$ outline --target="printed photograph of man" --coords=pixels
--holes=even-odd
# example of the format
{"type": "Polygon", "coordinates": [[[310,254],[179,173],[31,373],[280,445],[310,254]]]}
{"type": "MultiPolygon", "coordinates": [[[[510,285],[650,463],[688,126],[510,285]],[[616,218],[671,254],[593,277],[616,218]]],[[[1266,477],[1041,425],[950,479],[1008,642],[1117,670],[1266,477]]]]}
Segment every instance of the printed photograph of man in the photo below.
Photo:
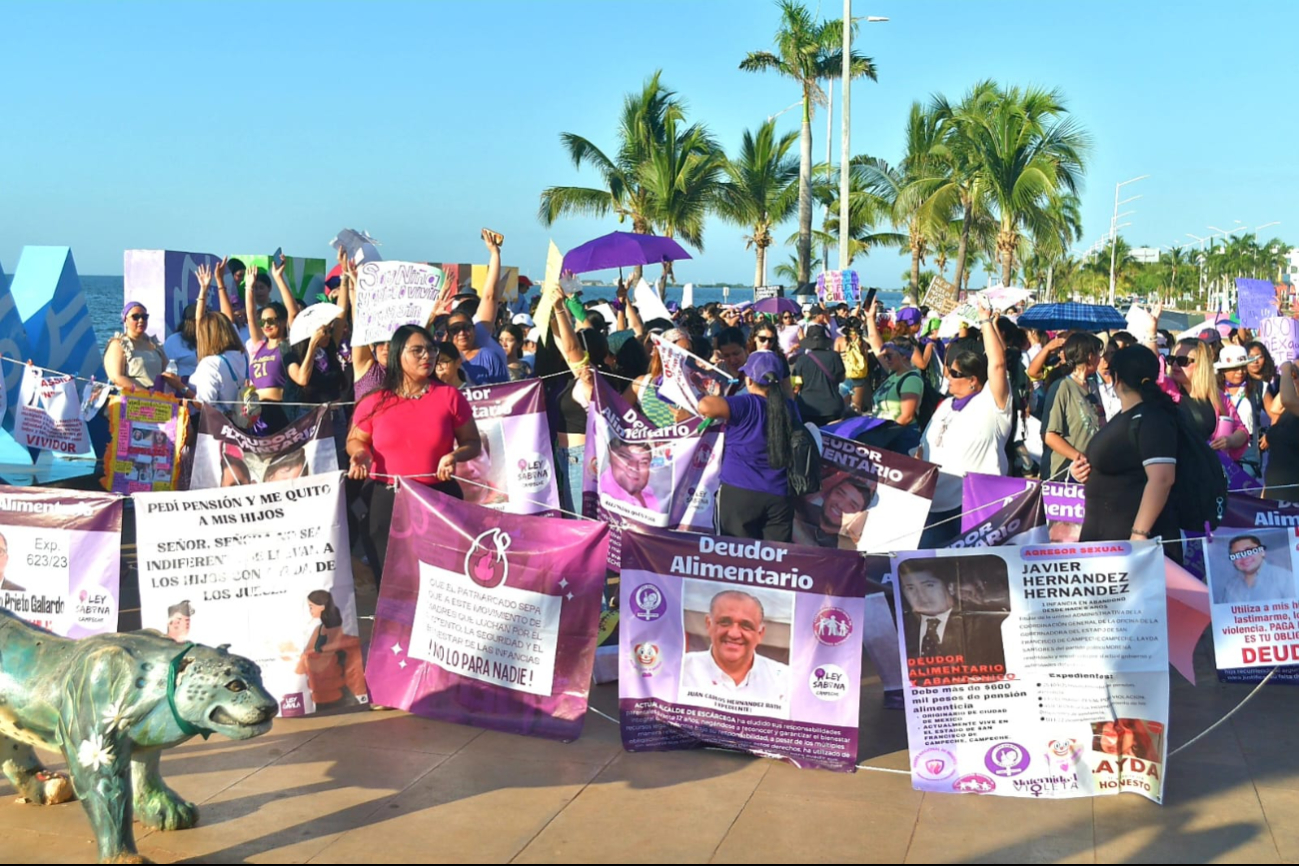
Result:
{"type": "Polygon", "coordinates": [[[1004,562],[998,557],[980,556],[963,559],[919,558],[906,560],[898,566],[898,577],[903,599],[903,621],[908,659],[917,660],[939,657],[957,657],[967,666],[1005,665],[1005,654],[1001,626],[1009,610],[1008,576],[1004,562]],[[962,598],[980,599],[978,606],[964,606],[962,598]],[[1006,606],[997,609],[1003,598],[1006,606]]]}
{"type": "Polygon", "coordinates": [[[653,446],[646,442],[626,442],[615,435],[610,435],[608,450],[608,466],[601,477],[599,489],[601,494],[656,514],[663,512],[660,503],[650,486],[653,446]]]}
{"type": "Polygon", "coordinates": [[[1263,531],[1232,536],[1225,546],[1219,541],[1208,543],[1209,575],[1212,585],[1214,604],[1254,603],[1295,598],[1294,579],[1291,572],[1288,534],[1284,531],[1263,531]]]}
{"type": "Polygon", "coordinates": [[[188,642],[192,615],[194,614],[194,609],[189,600],[184,600],[168,608],[168,620],[166,636],[179,643],[188,642]]]}
{"type": "Polygon", "coordinates": [[[841,549],[857,549],[866,525],[868,511],[879,501],[875,483],[845,471],[831,469],[825,473],[820,491],[797,501],[795,506],[794,543],[841,549]]]}
{"type": "MultiPolygon", "coordinates": [[[[706,707],[739,714],[788,719],[790,699],[790,677],[788,664],[774,660],[760,650],[767,635],[768,623],[763,603],[755,593],[738,590],[723,590],[712,595],[702,624],[708,642],[706,648],[684,653],[681,678],[678,690],[678,703],[706,707]]],[[[691,643],[688,630],[687,648],[691,643]]],[[[707,584],[710,592],[715,584],[707,584]]],[[[690,608],[688,599],[683,607],[690,608]]]]}
{"type": "Polygon", "coordinates": [[[10,580],[6,573],[9,559],[9,544],[7,539],[4,535],[0,534],[0,591],[19,592],[26,592],[25,587],[10,580]]]}

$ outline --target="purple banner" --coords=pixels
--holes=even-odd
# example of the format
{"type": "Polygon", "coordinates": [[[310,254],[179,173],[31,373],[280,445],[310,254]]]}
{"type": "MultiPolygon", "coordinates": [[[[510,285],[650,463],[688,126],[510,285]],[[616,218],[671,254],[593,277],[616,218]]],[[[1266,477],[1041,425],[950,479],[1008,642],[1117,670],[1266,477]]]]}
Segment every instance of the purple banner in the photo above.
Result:
{"type": "Polygon", "coordinates": [[[601,523],[509,514],[456,500],[419,484],[402,483],[397,493],[387,558],[366,671],[373,701],[427,717],[496,730],[570,741],[580,736],[587,708],[608,552],[609,529],[601,523]]]}
{"type": "Polygon", "coordinates": [[[971,530],[994,515],[999,510],[1004,507],[1008,500],[1032,486],[1034,482],[1021,479],[975,473],[967,473],[963,480],[963,515],[961,521],[961,529],[963,533],[971,530]]]}
{"type": "Polygon", "coordinates": [[[995,547],[1010,544],[1017,545],[1046,542],[1048,538],[1032,531],[1044,525],[1042,488],[1034,485],[1014,496],[1001,508],[985,521],[967,531],[947,546],[953,548],[995,547]]]}
{"type": "Polygon", "coordinates": [[[867,585],[866,560],[859,553],[632,527],[624,534],[621,596],[619,693],[623,744],[628,751],[663,751],[713,745],[786,760],[796,765],[852,772],[856,766],[862,637],[867,585]]]}
{"type": "Polygon", "coordinates": [[[535,379],[466,389],[465,395],[471,404],[482,442],[481,454],[467,462],[458,464],[454,473],[461,482],[466,501],[509,513],[559,516],[559,505],[542,382],[535,379]]]}
{"type": "Polygon", "coordinates": [[[1236,278],[1236,284],[1238,303],[1238,316],[1242,325],[1247,328],[1257,330],[1261,325],[1263,319],[1277,317],[1278,303],[1277,293],[1271,280],[1244,278],[1236,278]]]}

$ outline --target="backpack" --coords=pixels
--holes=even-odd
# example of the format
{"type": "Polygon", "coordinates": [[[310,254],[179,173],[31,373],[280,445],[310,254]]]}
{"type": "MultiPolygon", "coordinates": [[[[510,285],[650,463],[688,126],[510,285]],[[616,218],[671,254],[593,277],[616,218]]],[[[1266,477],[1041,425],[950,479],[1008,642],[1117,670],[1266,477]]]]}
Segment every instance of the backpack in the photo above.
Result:
{"type": "Polygon", "coordinates": [[[256,388],[246,379],[241,382],[228,358],[222,353],[221,358],[230,374],[238,389],[237,402],[232,406],[228,406],[225,410],[232,421],[241,429],[246,430],[253,426],[260,416],[262,411],[262,405],[256,388]]]}
{"type": "Polygon", "coordinates": [[[903,374],[895,385],[900,402],[902,394],[902,384],[910,376],[917,376],[921,379],[923,390],[917,410],[917,420],[918,428],[922,431],[927,428],[933,415],[943,398],[942,394],[932,386],[923,374],[915,370],[903,374]]]}
{"type": "Polygon", "coordinates": [[[798,497],[808,496],[819,491],[822,483],[821,455],[815,438],[805,425],[794,425],[791,436],[791,461],[786,473],[791,495],[798,497]]]}
{"type": "MultiPolygon", "coordinates": [[[[1177,460],[1174,484],[1169,493],[1169,501],[1175,504],[1179,527],[1182,531],[1203,533],[1218,528],[1224,517],[1229,487],[1226,469],[1216,453],[1178,410],[1176,414],[1177,436],[1177,460]]],[[[1130,426],[1130,439],[1133,449],[1137,448],[1140,417],[1130,426]]]]}

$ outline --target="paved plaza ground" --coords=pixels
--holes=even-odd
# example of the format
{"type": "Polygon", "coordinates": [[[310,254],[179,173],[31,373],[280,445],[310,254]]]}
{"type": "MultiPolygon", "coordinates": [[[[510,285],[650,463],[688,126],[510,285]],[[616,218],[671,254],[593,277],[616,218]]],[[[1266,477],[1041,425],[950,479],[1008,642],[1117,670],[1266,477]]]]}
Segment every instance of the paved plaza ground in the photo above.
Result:
{"type": "MultiPolygon", "coordinates": [[[[425,720],[399,712],[354,711],[276,722],[272,733],[253,741],[196,740],[170,752],[162,764],[169,785],[201,806],[201,823],[193,830],[165,833],[136,829],[141,852],[160,862],[647,862],[1033,862],[1299,862],[1299,689],[1268,685],[1232,719],[1170,762],[1166,776],[1167,803],[1160,807],[1134,795],[1052,801],[916,793],[905,774],[863,770],[854,775],[797,769],[784,763],[715,751],[633,754],[622,751],[616,724],[591,712],[580,740],[564,744],[425,720]]],[[[83,809],[75,803],[52,807],[21,805],[6,784],[0,787],[0,858],[5,862],[94,862],[96,851],[83,809]]],[[[1173,673],[1170,747],[1186,742],[1235,706],[1251,687],[1217,684],[1206,639],[1197,652],[1198,688],[1173,673]]],[[[903,771],[908,766],[903,712],[883,709],[880,687],[868,665],[861,715],[861,762],[873,767],[903,771]]],[[[617,685],[595,687],[592,707],[616,717],[617,685]]],[[[373,610],[373,594],[360,591],[360,608],[373,610]]]]}

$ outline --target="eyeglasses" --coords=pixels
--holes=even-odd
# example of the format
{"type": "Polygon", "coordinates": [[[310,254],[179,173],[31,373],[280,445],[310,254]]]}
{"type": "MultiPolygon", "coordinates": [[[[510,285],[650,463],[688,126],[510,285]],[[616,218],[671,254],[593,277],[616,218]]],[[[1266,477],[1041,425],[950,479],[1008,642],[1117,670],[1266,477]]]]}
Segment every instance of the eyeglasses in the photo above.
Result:
{"type": "Polygon", "coordinates": [[[134,321],[140,322],[141,321],[148,321],[149,317],[149,313],[133,313],[128,316],[128,318],[134,321]]]}
{"type": "Polygon", "coordinates": [[[280,321],[278,318],[272,318],[268,319],[260,319],[260,326],[265,327],[277,326],[280,321]]]}
{"type": "Polygon", "coordinates": [[[474,330],[474,326],[467,323],[457,323],[457,324],[447,326],[447,334],[453,336],[464,333],[470,332],[474,330]]]}
{"type": "Polygon", "coordinates": [[[1195,359],[1188,355],[1174,355],[1168,358],[1168,361],[1172,366],[1181,368],[1184,367],[1188,367],[1196,363],[1195,359]]]}
{"type": "Polygon", "coordinates": [[[436,349],[426,344],[420,344],[418,345],[409,345],[405,347],[404,351],[417,357],[429,357],[436,349]]]}

